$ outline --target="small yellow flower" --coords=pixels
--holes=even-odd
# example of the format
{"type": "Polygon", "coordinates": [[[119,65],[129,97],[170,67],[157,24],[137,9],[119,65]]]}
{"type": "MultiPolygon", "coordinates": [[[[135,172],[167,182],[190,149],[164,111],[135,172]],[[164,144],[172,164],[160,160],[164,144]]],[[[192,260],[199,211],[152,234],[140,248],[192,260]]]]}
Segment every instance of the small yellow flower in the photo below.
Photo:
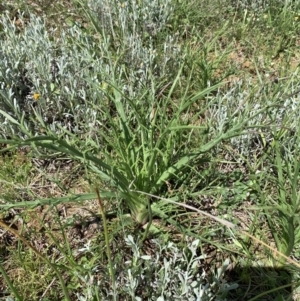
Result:
{"type": "Polygon", "coordinates": [[[40,95],[39,93],[34,93],[33,95],[33,99],[36,101],[39,99],[40,95]]]}
{"type": "Polygon", "coordinates": [[[293,19],[295,19],[296,22],[299,18],[299,16],[297,16],[293,19]]]}

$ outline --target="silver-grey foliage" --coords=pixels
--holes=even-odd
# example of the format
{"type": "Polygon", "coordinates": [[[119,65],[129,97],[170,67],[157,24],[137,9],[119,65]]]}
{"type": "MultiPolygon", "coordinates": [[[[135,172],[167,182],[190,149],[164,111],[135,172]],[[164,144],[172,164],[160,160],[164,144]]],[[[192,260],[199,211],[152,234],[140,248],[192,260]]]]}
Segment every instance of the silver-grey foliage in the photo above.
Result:
{"type": "Polygon", "coordinates": [[[2,127],[2,136],[24,136],[24,130],[20,130],[20,123],[32,136],[42,130],[51,132],[59,135],[69,131],[79,136],[92,136],[95,130],[101,128],[101,123],[105,118],[102,108],[109,104],[107,83],[112,83],[122,90],[127,97],[139,99],[147,89],[154,99],[157,91],[153,89],[154,81],[159,83],[167,80],[172,77],[172,71],[178,67],[180,62],[180,49],[177,45],[177,36],[164,35],[159,51],[154,47],[153,39],[157,38],[161,32],[167,30],[168,19],[173,10],[169,0],[145,2],[142,5],[135,1],[117,2],[95,0],[88,3],[91,7],[94,20],[101,24],[101,32],[100,36],[95,35],[81,29],[76,24],[67,30],[59,32],[47,30],[43,18],[32,15],[29,22],[21,33],[9,16],[3,16],[1,20],[3,28],[2,37],[0,41],[0,109],[7,113],[11,118],[0,114],[0,123],[2,127]],[[102,97],[99,97],[99,90],[103,90],[102,97]]]}
{"type": "MultiPolygon", "coordinates": [[[[123,300],[149,300],[158,301],[169,300],[210,301],[214,300],[221,301],[226,301],[226,296],[229,291],[237,288],[238,284],[231,284],[227,283],[224,277],[224,273],[230,261],[225,261],[222,267],[217,270],[216,272],[212,271],[213,275],[209,277],[203,269],[201,264],[206,256],[197,254],[197,250],[199,245],[199,239],[189,243],[186,250],[182,250],[172,243],[162,245],[156,240],[152,241],[156,245],[157,252],[153,255],[144,255],[140,248],[131,235],[126,238],[126,242],[132,251],[132,259],[126,262],[122,269],[116,271],[119,275],[116,281],[116,292],[108,291],[101,296],[102,300],[110,300],[115,296],[126,298],[123,300]]],[[[92,275],[89,277],[80,275],[81,280],[88,284],[86,292],[77,295],[79,301],[84,301],[92,300],[93,294],[93,290],[103,287],[100,283],[94,284],[92,275]]]]}

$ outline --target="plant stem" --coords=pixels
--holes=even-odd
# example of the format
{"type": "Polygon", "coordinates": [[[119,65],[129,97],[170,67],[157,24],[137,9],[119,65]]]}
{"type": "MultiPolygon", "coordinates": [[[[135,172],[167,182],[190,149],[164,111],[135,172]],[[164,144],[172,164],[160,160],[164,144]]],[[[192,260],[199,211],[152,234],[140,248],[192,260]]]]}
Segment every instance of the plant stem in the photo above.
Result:
{"type": "Polygon", "coordinates": [[[23,298],[21,297],[16,289],[10,280],[8,276],[1,263],[0,264],[0,272],[2,273],[3,277],[5,280],[8,286],[13,293],[16,299],[20,301],[23,301],[23,298]]]}
{"type": "Polygon", "coordinates": [[[144,242],[148,235],[150,227],[151,227],[152,223],[152,212],[150,199],[148,197],[148,221],[147,226],[144,233],[142,240],[142,242],[144,242]]]}
{"type": "Polygon", "coordinates": [[[113,288],[114,294],[114,300],[117,300],[116,295],[115,279],[115,275],[113,265],[111,254],[111,250],[110,249],[108,233],[107,224],[106,218],[103,205],[101,200],[100,195],[98,188],[95,188],[97,196],[100,212],[101,215],[103,220],[104,233],[106,246],[107,252],[107,256],[109,264],[109,272],[113,288]]]}

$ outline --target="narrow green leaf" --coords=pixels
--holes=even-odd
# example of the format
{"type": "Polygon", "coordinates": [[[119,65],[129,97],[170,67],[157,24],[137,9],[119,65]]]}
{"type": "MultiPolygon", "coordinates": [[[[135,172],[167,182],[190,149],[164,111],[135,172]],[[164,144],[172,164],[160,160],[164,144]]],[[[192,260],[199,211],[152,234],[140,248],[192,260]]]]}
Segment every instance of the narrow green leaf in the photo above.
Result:
{"type": "Polygon", "coordinates": [[[15,119],[7,113],[2,110],[0,110],[0,113],[12,123],[20,126],[22,125],[15,119]]]}

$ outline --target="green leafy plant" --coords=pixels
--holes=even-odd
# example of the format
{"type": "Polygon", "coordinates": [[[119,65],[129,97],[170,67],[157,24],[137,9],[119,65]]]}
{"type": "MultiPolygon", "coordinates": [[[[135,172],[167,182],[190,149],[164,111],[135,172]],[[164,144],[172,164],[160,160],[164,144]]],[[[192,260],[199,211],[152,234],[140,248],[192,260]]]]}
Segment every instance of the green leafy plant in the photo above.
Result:
{"type": "MultiPolygon", "coordinates": [[[[10,150],[25,146],[31,152],[26,166],[19,165],[11,158],[3,157],[4,165],[0,172],[0,210],[5,209],[5,219],[11,214],[17,219],[23,218],[24,233],[30,216],[22,211],[46,204],[48,213],[65,205],[92,206],[94,199],[100,200],[100,217],[95,213],[95,218],[103,228],[88,243],[82,239],[71,245],[66,232],[78,221],[74,216],[65,223],[58,213],[55,230],[39,220],[46,231],[39,234],[60,252],[54,266],[69,280],[67,289],[80,300],[125,299],[165,299],[200,298],[225,300],[229,288],[223,277],[226,265],[214,274],[213,283],[208,283],[206,275],[194,272],[203,262],[213,269],[218,256],[209,263],[205,261],[205,250],[214,245],[236,257],[236,262],[259,263],[264,249],[268,249],[275,265],[290,263],[298,269],[300,265],[288,256],[299,252],[298,195],[299,107],[297,103],[298,72],[290,73],[290,60],[298,61],[294,43],[298,26],[295,16],[299,9],[297,3],[274,1],[204,1],[194,0],[189,2],[168,0],[142,1],[73,0],[73,19],[69,14],[57,29],[49,13],[45,19],[29,13],[30,3],[24,5],[26,13],[3,14],[1,18],[0,63],[0,98],[1,150],[11,156],[10,150]],[[38,171],[40,177],[45,176],[60,187],[59,191],[51,192],[45,197],[31,192],[31,171],[40,159],[54,160],[58,156],[77,163],[86,172],[75,176],[89,183],[79,192],[78,186],[65,190],[60,169],[55,170],[55,178],[41,167],[38,171]],[[165,241],[154,245],[162,251],[151,255],[143,252],[150,240],[149,230],[168,238],[168,242],[178,238],[182,244],[188,235],[199,239],[182,249],[165,241]],[[257,238],[261,233],[271,233],[277,246],[272,247],[257,238]],[[132,253],[119,247],[124,235],[132,253]],[[233,234],[238,229],[246,241],[238,241],[233,234]],[[279,55],[273,60],[269,45],[279,55]],[[225,211],[229,222],[220,219],[225,211]],[[234,224],[243,223],[242,231],[234,224]],[[232,70],[234,75],[224,82],[232,70]],[[101,198],[94,192],[96,186],[101,198]],[[195,204],[196,210],[186,204],[195,204]],[[253,240],[259,247],[254,250],[253,240]],[[198,218],[195,211],[203,215],[198,218]]],[[[36,239],[36,233],[28,233],[27,242],[20,239],[18,251],[1,246],[7,256],[0,268],[10,291],[19,299],[28,280],[21,277],[21,282],[5,269],[10,263],[29,271],[36,278],[39,272],[33,269],[40,263],[53,274],[52,261],[41,260],[36,265],[30,263],[35,257],[27,243],[36,239]]],[[[284,287],[271,282],[270,289],[275,294],[284,287]]],[[[34,297],[49,285],[46,277],[34,297]]],[[[255,297],[251,290],[252,301],[269,293],[264,292],[255,297]]],[[[244,292],[242,288],[235,299],[240,300],[244,292]]],[[[63,285],[56,295],[63,296],[63,285]]],[[[49,250],[39,251],[45,257],[49,250]]]]}

